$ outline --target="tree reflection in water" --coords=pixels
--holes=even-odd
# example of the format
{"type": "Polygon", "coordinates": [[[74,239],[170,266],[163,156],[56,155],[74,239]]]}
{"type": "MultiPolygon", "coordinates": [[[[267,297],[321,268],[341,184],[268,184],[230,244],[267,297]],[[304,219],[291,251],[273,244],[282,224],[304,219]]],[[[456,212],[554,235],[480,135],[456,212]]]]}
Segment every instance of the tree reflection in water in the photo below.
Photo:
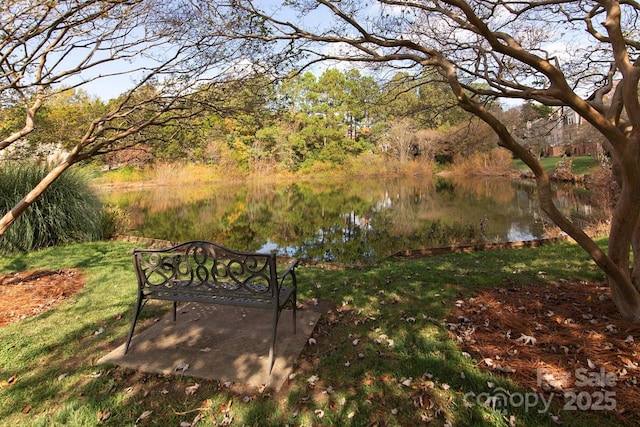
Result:
{"type": "MultiPolygon", "coordinates": [[[[323,182],[300,182],[293,184],[263,184],[255,182],[217,185],[162,187],[135,191],[123,190],[102,194],[105,201],[123,208],[131,217],[132,235],[177,241],[196,239],[212,240],[230,247],[252,251],[273,249],[286,256],[294,256],[319,261],[335,261],[347,263],[361,263],[409,249],[544,238],[557,231],[544,217],[538,207],[533,183],[496,178],[451,179],[410,177],[323,182]]],[[[607,221],[609,210],[598,205],[596,193],[565,184],[557,190],[557,206],[581,224],[593,221],[607,221]]]]}

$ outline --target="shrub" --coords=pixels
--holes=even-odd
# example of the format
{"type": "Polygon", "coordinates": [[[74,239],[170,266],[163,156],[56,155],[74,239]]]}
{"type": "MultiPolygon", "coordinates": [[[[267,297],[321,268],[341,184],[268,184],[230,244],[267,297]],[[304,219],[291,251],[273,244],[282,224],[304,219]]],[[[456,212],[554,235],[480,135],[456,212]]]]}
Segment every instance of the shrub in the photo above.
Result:
{"type": "MultiPolygon", "coordinates": [[[[34,250],[74,242],[100,240],[106,227],[100,199],[90,188],[88,178],[83,170],[73,168],[63,174],[37,199],[16,220],[0,239],[0,252],[7,253],[34,250]]],[[[46,176],[49,170],[45,167],[21,163],[5,162],[0,168],[0,209],[6,213],[11,209],[46,176]]]]}

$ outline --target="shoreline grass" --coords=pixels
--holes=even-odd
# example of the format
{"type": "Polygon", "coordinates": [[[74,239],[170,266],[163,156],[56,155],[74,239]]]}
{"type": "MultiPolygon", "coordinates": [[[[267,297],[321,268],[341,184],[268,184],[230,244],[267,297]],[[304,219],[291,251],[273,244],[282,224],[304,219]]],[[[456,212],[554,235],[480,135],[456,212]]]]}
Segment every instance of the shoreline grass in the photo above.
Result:
{"type": "Polygon", "coordinates": [[[431,175],[435,167],[431,162],[402,161],[390,160],[374,155],[364,155],[339,165],[317,162],[312,166],[295,172],[272,169],[268,170],[257,170],[253,172],[244,172],[240,170],[227,170],[215,165],[189,163],[183,164],[178,162],[161,164],[150,167],[136,168],[128,166],[103,172],[94,171],[94,183],[99,186],[146,185],[156,185],[160,186],[215,182],[238,182],[255,180],[262,181],[273,181],[328,180],[350,178],[357,176],[384,176],[431,175]]]}
{"type": "MultiPolygon", "coordinates": [[[[0,425],[50,426],[61,425],[181,425],[200,417],[198,425],[212,425],[232,421],[232,425],[414,425],[428,421],[434,425],[465,425],[508,426],[511,418],[524,426],[555,425],[548,414],[514,408],[496,410],[478,405],[469,408],[464,399],[466,394],[486,392],[489,380],[508,390],[521,391],[520,386],[501,377],[481,371],[474,360],[467,358],[448,335],[445,316],[456,301],[484,287],[509,286],[568,281],[600,282],[605,278],[577,245],[567,242],[526,249],[451,254],[419,259],[387,259],[372,267],[329,270],[309,267],[299,268],[300,302],[313,309],[316,300],[325,310],[314,334],[317,344],[306,346],[293,377],[280,392],[238,390],[215,381],[197,380],[184,375],[167,376],[144,374],[108,365],[96,365],[96,361],[124,341],[130,325],[136,289],[130,255],[133,245],[122,242],[98,242],[68,245],[0,259],[0,274],[37,268],[80,268],[88,279],[85,288],[65,302],[40,315],[0,328],[0,382],[14,376],[14,383],[0,388],[0,425]],[[197,382],[202,385],[194,396],[186,395],[185,389],[197,382]],[[219,409],[230,402],[234,403],[226,413],[219,409]]],[[[589,425],[621,425],[613,416],[589,413],[589,425]]],[[[168,305],[151,305],[142,313],[147,324],[168,309],[168,305]]],[[[586,425],[583,413],[563,413],[563,425],[586,425]]]]}

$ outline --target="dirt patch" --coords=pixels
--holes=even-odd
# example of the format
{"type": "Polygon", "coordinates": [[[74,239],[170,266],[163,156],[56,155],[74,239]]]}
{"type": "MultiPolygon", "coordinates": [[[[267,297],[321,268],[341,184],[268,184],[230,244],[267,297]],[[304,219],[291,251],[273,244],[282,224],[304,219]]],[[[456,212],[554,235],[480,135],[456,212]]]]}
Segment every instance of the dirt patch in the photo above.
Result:
{"type": "Polygon", "coordinates": [[[42,313],[74,294],[84,286],[85,279],[82,273],[76,269],[52,270],[35,270],[10,274],[0,277],[0,327],[19,320],[42,313]]]}
{"type": "Polygon", "coordinates": [[[553,398],[553,402],[572,410],[610,410],[614,414],[629,421],[640,418],[640,409],[637,404],[640,400],[640,370],[639,366],[640,326],[623,320],[618,313],[607,286],[602,283],[562,283],[521,287],[497,288],[484,291],[471,298],[457,301],[455,309],[448,320],[450,330],[462,348],[478,361],[480,367],[510,377],[524,388],[553,398]]]}

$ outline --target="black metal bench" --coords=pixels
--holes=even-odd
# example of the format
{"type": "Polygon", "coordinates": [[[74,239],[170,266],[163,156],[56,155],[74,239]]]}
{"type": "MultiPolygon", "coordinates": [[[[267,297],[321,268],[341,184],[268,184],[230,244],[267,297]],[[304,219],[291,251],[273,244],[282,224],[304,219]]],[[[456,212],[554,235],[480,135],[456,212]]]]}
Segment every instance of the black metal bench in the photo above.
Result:
{"type": "Polygon", "coordinates": [[[190,241],[165,249],[133,249],[133,261],[138,281],[138,295],[137,304],[131,328],[125,347],[125,355],[128,351],[138,317],[145,303],[150,299],[173,301],[173,320],[176,321],[177,302],[193,302],[270,309],[273,313],[272,337],[269,353],[269,374],[273,367],[277,325],[281,311],[288,306],[293,310],[293,330],[296,334],[296,319],[297,285],[295,270],[298,260],[292,260],[282,273],[277,272],[275,253],[264,254],[235,251],[208,241],[190,241]]]}

